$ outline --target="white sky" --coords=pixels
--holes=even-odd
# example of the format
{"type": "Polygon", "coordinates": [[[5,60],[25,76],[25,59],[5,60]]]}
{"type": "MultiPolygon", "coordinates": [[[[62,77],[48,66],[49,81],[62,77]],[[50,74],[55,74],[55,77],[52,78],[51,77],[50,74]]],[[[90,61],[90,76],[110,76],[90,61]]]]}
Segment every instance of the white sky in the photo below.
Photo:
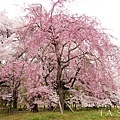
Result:
{"type": "MultiPolygon", "coordinates": [[[[115,43],[120,45],[120,14],[119,15],[120,7],[120,0],[74,0],[69,6],[69,8],[72,12],[81,14],[85,14],[90,16],[94,16],[98,18],[101,22],[103,27],[110,29],[111,29],[112,34],[119,39],[119,40],[115,42],[115,43]]],[[[23,6],[24,2],[26,4],[36,3],[40,3],[44,5],[49,5],[49,3],[47,3],[51,0],[0,0],[0,10],[6,10],[11,17],[17,16],[21,14],[20,11],[20,7],[23,6]]]]}

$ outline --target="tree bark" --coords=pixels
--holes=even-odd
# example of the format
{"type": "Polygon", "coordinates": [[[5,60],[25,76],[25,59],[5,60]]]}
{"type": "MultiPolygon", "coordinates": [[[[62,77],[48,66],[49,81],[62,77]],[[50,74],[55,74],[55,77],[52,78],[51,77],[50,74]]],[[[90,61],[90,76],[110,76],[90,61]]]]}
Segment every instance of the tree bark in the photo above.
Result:
{"type": "Polygon", "coordinates": [[[63,85],[61,79],[62,73],[62,69],[60,64],[58,64],[57,75],[57,79],[56,80],[58,89],[57,87],[57,90],[58,93],[56,93],[60,96],[59,97],[60,104],[59,104],[61,112],[62,114],[64,111],[64,92],[63,85]],[[61,105],[61,106],[60,107],[60,105],[61,105]]]}
{"type": "Polygon", "coordinates": [[[15,88],[13,91],[13,108],[17,109],[17,104],[18,96],[18,92],[15,88]]]}
{"type": "Polygon", "coordinates": [[[61,110],[62,108],[61,113],[63,112],[64,114],[64,91],[62,87],[58,88],[58,93],[61,106],[61,110]]]}

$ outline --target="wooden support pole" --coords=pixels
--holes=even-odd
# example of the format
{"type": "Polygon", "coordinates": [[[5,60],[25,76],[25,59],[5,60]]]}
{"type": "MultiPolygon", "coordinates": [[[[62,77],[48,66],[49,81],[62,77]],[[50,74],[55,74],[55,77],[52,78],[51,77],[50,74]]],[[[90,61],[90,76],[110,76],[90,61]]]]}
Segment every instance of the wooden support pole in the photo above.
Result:
{"type": "Polygon", "coordinates": [[[68,105],[66,101],[64,101],[67,106],[68,106],[72,113],[73,112],[74,114],[74,112],[70,106],[68,105]]]}
{"type": "Polygon", "coordinates": [[[60,100],[59,102],[60,110],[61,114],[63,114],[62,106],[61,105],[60,100]]]}

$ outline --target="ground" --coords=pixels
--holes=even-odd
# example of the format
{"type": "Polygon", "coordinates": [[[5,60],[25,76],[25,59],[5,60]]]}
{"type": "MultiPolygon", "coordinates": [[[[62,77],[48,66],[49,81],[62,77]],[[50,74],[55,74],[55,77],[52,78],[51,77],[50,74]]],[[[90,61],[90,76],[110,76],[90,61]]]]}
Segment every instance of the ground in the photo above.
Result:
{"type": "Polygon", "coordinates": [[[49,111],[41,111],[36,113],[25,111],[14,111],[14,113],[9,113],[9,114],[4,112],[3,113],[1,109],[0,112],[0,120],[120,120],[120,110],[118,109],[112,109],[111,111],[106,109],[90,109],[86,110],[82,110],[76,111],[73,113],[71,113],[70,111],[66,111],[64,112],[66,113],[62,114],[61,115],[59,111],[55,112],[49,111]]]}

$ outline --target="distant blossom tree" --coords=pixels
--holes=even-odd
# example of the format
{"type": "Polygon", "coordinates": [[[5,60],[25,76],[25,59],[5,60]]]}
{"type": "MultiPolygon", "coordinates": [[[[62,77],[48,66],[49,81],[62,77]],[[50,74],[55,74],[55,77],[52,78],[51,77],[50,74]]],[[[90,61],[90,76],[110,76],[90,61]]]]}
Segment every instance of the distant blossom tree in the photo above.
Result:
{"type": "MultiPolygon", "coordinates": [[[[26,85],[31,83],[36,81],[35,91],[39,91],[39,89],[43,84],[49,87],[56,91],[59,97],[60,103],[62,107],[61,111],[64,111],[65,97],[65,91],[76,90],[85,93],[86,95],[96,97],[101,99],[107,88],[108,88],[114,91],[115,90],[115,86],[112,75],[106,67],[111,65],[110,61],[107,63],[105,59],[104,59],[112,46],[110,40],[113,37],[106,33],[105,31],[100,25],[99,21],[95,18],[90,17],[85,15],[77,16],[79,15],[71,15],[66,11],[64,9],[64,2],[67,2],[67,0],[58,0],[55,2],[52,0],[52,5],[50,10],[46,10],[41,4],[33,4],[26,8],[27,14],[25,18],[28,23],[21,29],[19,31],[20,40],[26,50],[25,55],[26,60],[38,66],[36,69],[39,71],[35,71],[34,78],[29,77],[31,82],[27,82],[26,85]],[[42,84],[39,84],[41,80],[42,84]]],[[[30,71],[32,65],[30,65],[27,70],[29,74],[33,75],[33,71],[30,71]]],[[[30,88],[29,92],[32,90],[30,88]]]]}
{"type": "Polygon", "coordinates": [[[11,19],[8,17],[7,16],[5,11],[1,11],[0,14],[0,19],[1,17],[0,22],[0,54],[1,52],[0,57],[0,63],[4,64],[6,62],[15,60],[17,58],[18,54],[20,54],[22,50],[22,46],[21,48],[18,38],[18,36],[16,34],[17,28],[21,26],[22,26],[22,22],[20,22],[20,20],[11,19]]]}
{"type": "Polygon", "coordinates": [[[14,62],[16,61],[12,62],[11,62],[4,66],[2,69],[0,74],[2,82],[3,81],[5,81],[6,85],[7,86],[2,88],[0,93],[3,95],[7,95],[11,94],[11,95],[13,102],[12,101],[13,108],[17,108],[18,96],[18,92],[20,89],[21,81],[23,81],[24,77],[24,62],[18,61],[14,62]]]}
{"type": "MultiPolygon", "coordinates": [[[[0,93],[2,96],[7,95],[13,93],[12,96],[14,100],[14,102],[13,106],[16,107],[17,107],[17,100],[18,96],[17,95],[18,89],[20,85],[20,82],[21,78],[19,78],[19,82],[18,83],[18,78],[16,78],[16,73],[12,73],[11,72],[11,71],[15,71],[12,69],[14,69],[13,64],[17,64],[15,63],[14,63],[21,55],[23,52],[22,46],[21,46],[18,38],[16,34],[16,31],[18,27],[22,26],[22,21],[21,23],[18,19],[17,21],[14,19],[10,19],[7,15],[5,11],[1,11],[0,14],[0,46],[0,78],[0,93]],[[2,74],[3,72],[4,70],[4,75],[2,74]],[[11,73],[12,75],[12,76],[9,74],[11,73]],[[12,78],[13,77],[15,78],[12,78]],[[13,92],[14,91],[16,92],[13,92]]],[[[15,67],[19,67],[17,69],[19,69],[18,71],[20,72],[19,75],[21,74],[21,69],[20,67],[16,66],[20,63],[18,63],[15,67]]],[[[18,77],[18,72],[17,75],[18,77]]]]}

